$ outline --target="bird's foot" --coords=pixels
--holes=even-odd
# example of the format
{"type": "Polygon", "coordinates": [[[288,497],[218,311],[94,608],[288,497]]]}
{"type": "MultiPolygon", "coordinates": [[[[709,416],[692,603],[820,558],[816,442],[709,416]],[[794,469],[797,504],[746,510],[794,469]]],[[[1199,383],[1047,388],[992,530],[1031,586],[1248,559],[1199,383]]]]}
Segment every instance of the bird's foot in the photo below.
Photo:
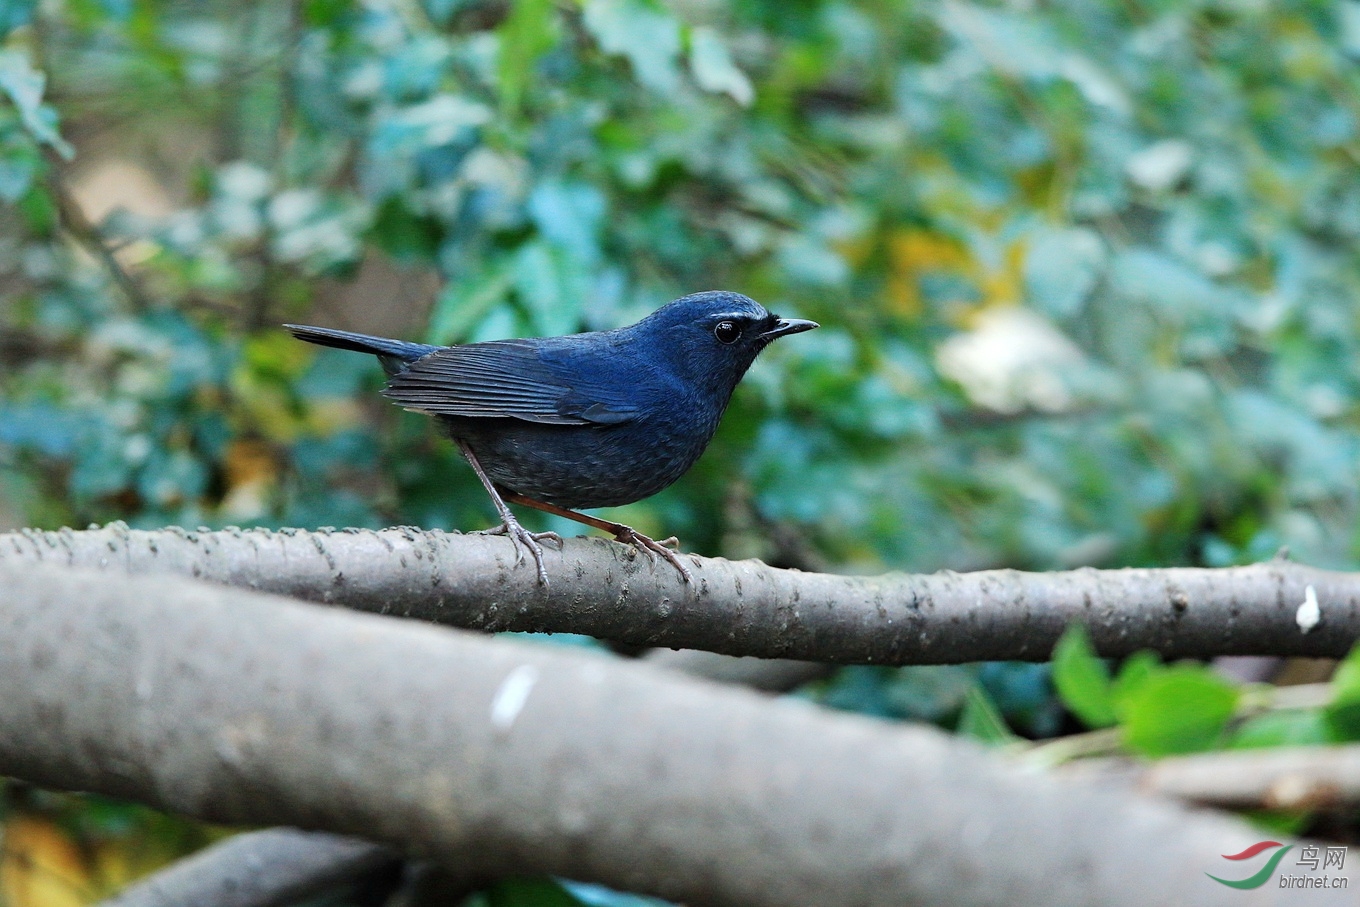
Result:
{"type": "Polygon", "coordinates": [[[676,550],[679,546],[679,540],[673,536],[659,542],[648,537],[627,526],[620,526],[613,536],[617,541],[634,546],[648,554],[654,561],[657,554],[673,565],[686,583],[693,583],[693,575],[677,556],[676,550]]]}
{"type": "Polygon", "coordinates": [[[549,583],[544,563],[541,541],[554,542],[557,549],[561,550],[563,540],[559,534],[551,531],[535,533],[527,530],[513,517],[504,521],[500,526],[481,531],[477,534],[492,535],[508,535],[514,544],[516,558],[514,566],[518,566],[524,562],[523,549],[527,549],[534,559],[540,584],[546,587],[549,583]]]}

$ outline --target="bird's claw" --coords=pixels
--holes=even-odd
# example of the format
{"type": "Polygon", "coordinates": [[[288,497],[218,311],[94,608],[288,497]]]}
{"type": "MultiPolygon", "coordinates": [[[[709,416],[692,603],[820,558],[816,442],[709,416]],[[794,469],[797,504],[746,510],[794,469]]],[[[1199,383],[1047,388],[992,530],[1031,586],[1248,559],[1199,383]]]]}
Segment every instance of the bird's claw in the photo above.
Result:
{"type": "Polygon", "coordinates": [[[563,540],[559,534],[551,531],[535,533],[525,529],[516,521],[505,521],[500,526],[481,531],[479,534],[509,536],[514,544],[516,568],[525,562],[523,549],[527,549],[534,559],[540,584],[546,587],[549,583],[543,559],[542,541],[554,542],[557,550],[561,550],[563,540]]]}
{"type": "Polygon", "coordinates": [[[693,583],[693,575],[685,565],[681,562],[674,549],[679,549],[679,540],[673,536],[659,542],[648,537],[627,526],[623,526],[615,533],[614,540],[631,545],[645,552],[655,563],[656,555],[659,555],[670,563],[680,574],[685,583],[693,583]]]}

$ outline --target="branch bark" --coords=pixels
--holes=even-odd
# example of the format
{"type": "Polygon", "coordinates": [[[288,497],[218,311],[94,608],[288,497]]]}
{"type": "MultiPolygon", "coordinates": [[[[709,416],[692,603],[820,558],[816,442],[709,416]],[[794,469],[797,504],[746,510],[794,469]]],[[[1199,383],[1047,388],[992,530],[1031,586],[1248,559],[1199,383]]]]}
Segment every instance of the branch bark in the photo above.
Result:
{"type": "MultiPolygon", "coordinates": [[[[358,839],[280,828],[243,833],[177,861],[101,903],[100,907],[195,907],[204,903],[220,907],[282,907],[341,886],[396,857],[390,849],[358,839]]],[[[699,650],[653,649],[642,657],[651,666],[718,682],[736,684],[767,692],[784,692],[826,675],[829,666],[810,662],[725,656],[699,650]]],[[[414,895],[417,902],[451,904],[445,872],[424,872],[421,876],[437,876],[438,891],[414,895]]],[[[470,880],[460,877],[453,880],[458,891],[470,890],[470,880]]],[[[412,883],[421,888],[426,887],[418,880],[412,883]]]]}
{"type": "Polygon", "coordinates": [[[781,693],[793,690],[805,684],[828,676],[834,670],[826,663],[780,659],[768,659],[732,656],[691,649],[674,650],[662,648],[649,650],[640,659],[649,665],[717,682],[736,685],[771,693],[781,693]]]}
{"type": "Polygon", "coordinates": [[[238,835],[204,849],[171,865],[102,902],[100,907],[190,907],[195,904],[216,907],[285,907],[319,895],[355,878],[399,861],[401,856],[390,848],[364,841],[321,832],[311,832],[290,828],[277,828],[238,835]]]}
{"type": "Polygon", "coordinates": [[[881,905],[1197,903],[1204,906],[1277,903],[1275,891],[1235,892],[1205,878],[1204,871],[1260,836],[1239,822],[1015,768],[931,729],[894,726],[678,677],[639,664],[330,609],[168,577],[130,577],[25,565],[0,567],[0,771],[47,786],[98,791],[221,822],[285,824],[371,838],[470,872],[556,874],[704,905],[881,905]]]}
{"type": "Polygon", "coordinates": [[[544,556],[552,584],[542,587],[531,569],[516,568],[511,543],[503,538],[404,529],[305,532],[300,530],[136,531],[117,524],[87,531],[23,532],[0,535],[0,564],[47,562],[142,573],[169,572],[326,603],[489,631],[576,632],[631,645],[699,649],[727,654],[841,663],[920,664],[999,660],[1046,660],[1067,624],[1084,621],[1099,651],[1113,657],[1150,647],[1171,658],[1258,654],[1339,657],[1360,637],[1360,575],[1320,570],[1281,560],[1228,569],[1139,569],[1030,573],[1010,571],[852,577],[774,569],[758,562],[693,558],[696,581],[691,587],[629,548],[603,539],[572,539],[544,556]],[[1306,633],[1297,620],[1307,586],[1314,587],[1321,620],[1306,633]]]}
{"type": "Polygon", "coordinates": [[[1180,799],[1235,808],[1354,810],[1360,803],[1360,745],[1288,748],[1202,754],[1162,760],[1139,775],[1139,782],[1145,790],[1180,799]]]}

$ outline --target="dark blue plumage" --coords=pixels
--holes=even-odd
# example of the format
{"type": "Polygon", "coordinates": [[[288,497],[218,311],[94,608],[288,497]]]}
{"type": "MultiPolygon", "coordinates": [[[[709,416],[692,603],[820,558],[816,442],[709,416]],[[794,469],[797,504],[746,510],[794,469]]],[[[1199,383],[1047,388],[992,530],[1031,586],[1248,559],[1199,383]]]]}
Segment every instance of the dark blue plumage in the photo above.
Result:
{"type": "Polygon", "coordinates": [[[666,555],[688,579],[688,572],[671,551],[624,526],[563,510],[615,506],[639,500],[666,488],[691,466],[708,444],[737,384],[762,349],[778,337],[815,328],[815,322],[777,318],[747,296],[717,291],[689,295],[666,305],[638,323],[615,330],[549,338],[497,341],[442,348],[321,328],[287,325],[296,337],[310,342],[377,355],[390,378],[383,394],[404,407],[437,417],[484,480],[506,524],[501,529],[530,549],[546,582],[536,538],[521,528],[497,494],[497,488],[513,501],[563,514],[613,532],[617,538],[666,555]]]}

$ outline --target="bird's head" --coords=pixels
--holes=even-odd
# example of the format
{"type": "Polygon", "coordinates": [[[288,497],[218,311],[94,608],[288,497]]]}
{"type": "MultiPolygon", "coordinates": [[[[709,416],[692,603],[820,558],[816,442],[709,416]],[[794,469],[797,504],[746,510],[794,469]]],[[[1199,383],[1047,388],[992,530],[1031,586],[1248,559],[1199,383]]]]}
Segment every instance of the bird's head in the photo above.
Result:
{"type": "Polygon", "coordinates": [[[730,393],[760,352],[776,338],[817,328],[819,324],[807,320],[778,317],[750,298],[734,292],[708,291],[685,296],[666,305],[635,326],[643,334],[656,339],[660,355],[666,355],[677,368],[725,389],[730,393]]]}

